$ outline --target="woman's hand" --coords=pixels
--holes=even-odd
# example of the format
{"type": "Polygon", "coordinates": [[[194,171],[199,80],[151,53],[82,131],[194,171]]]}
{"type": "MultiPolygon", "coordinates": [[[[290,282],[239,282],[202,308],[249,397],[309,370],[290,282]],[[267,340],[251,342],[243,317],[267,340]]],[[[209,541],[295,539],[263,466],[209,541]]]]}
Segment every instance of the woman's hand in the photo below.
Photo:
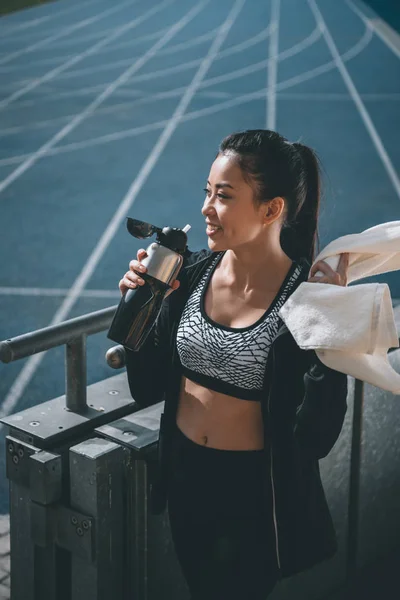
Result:
{"type": "Polygon", "coordinates": [[[349,261],[349,253],[342,253],[338,264],[337,271],[335,271],[323,260],[317,262],[312,268],[310,272],[310,278],[306,281],[311,282],[326,283],[335,285],[346,286],[347,284],[347,277],[349,261]],[[319,270],[325,275],[321,276],[314,276],[319,270]]]}
{"type": "MultiPolygon", "coordinates": [[[[129,270],[119,282],[119,288],[122,295],[129,289],[134,289],[145,284],[145,280],[140,277],[140,273],[147,273],[147,268],[139,262],[148,256],[144,249],[139,249],[137,253],[137,260],[130,261],[129,266],[129,270]]],[[[179,288],[180,282],[176,280],[173,284],[171,290],[168,291],[165,296],[166,297],[175,290],[179,288]]]]}

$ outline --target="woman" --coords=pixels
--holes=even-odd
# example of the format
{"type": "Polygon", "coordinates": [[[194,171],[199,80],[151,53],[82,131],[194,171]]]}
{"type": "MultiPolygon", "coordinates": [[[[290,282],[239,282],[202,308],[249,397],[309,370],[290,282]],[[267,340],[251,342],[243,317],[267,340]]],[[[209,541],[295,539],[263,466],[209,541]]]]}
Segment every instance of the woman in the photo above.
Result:
{"type": "MultiPolygon", "coordinates": [[[[339,435],[346,411],[347,377],[322,365],[313,351],[301,351],[279,317],[278,310],[302,281],[346,285],[347,256],[342,255],[337,273],[322,261],[310,270],[317,234],[320,189],[318,163],[312,150],[266,129],[232,134],[223,140],[208,177],[202,214],[206,220],[209,250],[187,252],[179,278],[164,303],[158,321],[139,353],[127,352],[127,372],[132,395],[141,407],[165,400],[159,438],[159,473],[152,486],[153,512],[163,511],[166,502],[175,550],[193,600],[265,599],[279,579],[308,568],[336,553],[336,537],[319,476],[318,460],[328,454],[339,435]]],[[[122,293],[143,283],[142,249],[119,284],[122,293]]]]}

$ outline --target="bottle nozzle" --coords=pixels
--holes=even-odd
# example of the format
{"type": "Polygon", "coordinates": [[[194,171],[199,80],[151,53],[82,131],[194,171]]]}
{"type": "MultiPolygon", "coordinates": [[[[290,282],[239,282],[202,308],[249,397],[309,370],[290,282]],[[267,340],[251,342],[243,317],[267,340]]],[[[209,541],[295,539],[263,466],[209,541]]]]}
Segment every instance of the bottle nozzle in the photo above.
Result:
{"type": "Polygon", "coordinates": [[[191,229],[191,225],[188,224],[181,230],[186,233],[191,229]]]}

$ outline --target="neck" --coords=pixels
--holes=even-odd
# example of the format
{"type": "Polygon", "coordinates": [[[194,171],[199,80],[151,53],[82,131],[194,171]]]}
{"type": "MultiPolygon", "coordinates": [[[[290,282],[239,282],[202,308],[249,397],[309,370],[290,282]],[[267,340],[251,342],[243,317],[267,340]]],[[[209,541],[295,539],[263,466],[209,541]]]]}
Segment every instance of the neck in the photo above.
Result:
{"type": "Polygon", "coordinates": [[[245,291],[249,291],[253,289],[258,289],[267,282],[274,284],[273,282],[282,280],[282,277],[286,275],[292,265],[292,261],[283,251],[280,244],[266,244],[264,240],[263,242],[258,244],[253,242],[251,245],[228,250],[227,251],[224,258],[225,267],[227,276],[232,283],[245,291]]]}

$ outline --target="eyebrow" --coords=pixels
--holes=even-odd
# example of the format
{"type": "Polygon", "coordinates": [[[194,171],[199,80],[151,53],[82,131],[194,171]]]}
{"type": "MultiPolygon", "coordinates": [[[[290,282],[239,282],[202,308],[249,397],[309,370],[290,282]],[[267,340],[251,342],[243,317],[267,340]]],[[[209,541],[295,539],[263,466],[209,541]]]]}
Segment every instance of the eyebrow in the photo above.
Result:
{"type": "MultiPolygon", "coordinates": [[[[235,189],[229,183],[225,182],[220,182],[222,183],[217,183],[215,187],[218,189],[221,188],[226,187],[230,187],[228,188],[235,189]]],[[[208,185],[212,185],[211,184],[208,180],[207,183],[208,185]]]]}

